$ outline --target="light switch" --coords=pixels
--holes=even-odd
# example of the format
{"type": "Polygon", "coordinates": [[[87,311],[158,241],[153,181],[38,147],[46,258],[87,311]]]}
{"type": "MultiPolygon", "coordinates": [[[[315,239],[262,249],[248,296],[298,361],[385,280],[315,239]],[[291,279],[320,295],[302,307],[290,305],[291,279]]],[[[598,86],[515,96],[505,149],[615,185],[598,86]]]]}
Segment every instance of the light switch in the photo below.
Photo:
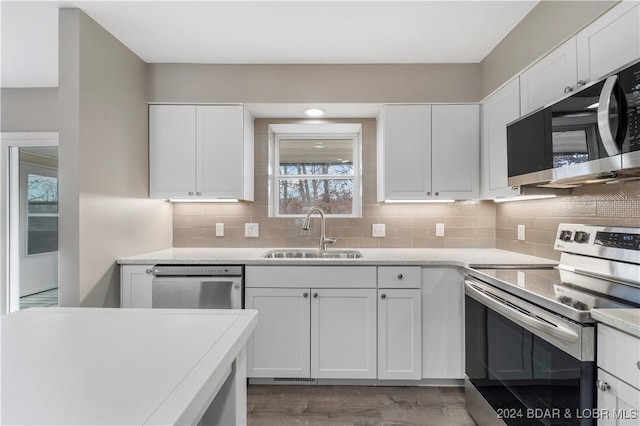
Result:
{"type": "Polygon", "coordinates": [[[216,236],[219,237],[223,237],[224,235],[224,223],[216,223],[216,236]]]}
{"type": "Polygon", "coordinates": [[[443,223],[436,223],[436,236],[441,237],[443,237],[445,234],[445,224],[443,223]]]}
{"type": "Polygon", "coordinates": [[[525,240],[525,225],[517,225],[517,239],[522,241],[525,240]]]}
{"type": "Polygon", "coordinates": [[[254,238],[259,237],[259,224],[257,223],[245,223],[245,237],[247,237],[254,238]]]}
{"type": "Polygon", "coordinates": [[[386,228],[385,224],[372,224],[372,237],[385,237],[386,233],[386,228]]]}

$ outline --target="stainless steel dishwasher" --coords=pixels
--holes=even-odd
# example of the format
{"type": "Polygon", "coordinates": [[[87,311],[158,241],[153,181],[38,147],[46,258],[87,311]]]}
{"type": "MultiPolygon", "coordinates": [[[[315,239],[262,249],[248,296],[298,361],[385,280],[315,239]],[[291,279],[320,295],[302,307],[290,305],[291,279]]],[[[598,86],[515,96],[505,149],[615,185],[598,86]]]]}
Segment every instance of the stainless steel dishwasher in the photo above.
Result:
{"type": "Polygon", "coordinates": [[[208,309],[243,309],[243,266],[197,265],[155,265],[152,271],[154,277],[152,283],[152,308],[208,309]]]}

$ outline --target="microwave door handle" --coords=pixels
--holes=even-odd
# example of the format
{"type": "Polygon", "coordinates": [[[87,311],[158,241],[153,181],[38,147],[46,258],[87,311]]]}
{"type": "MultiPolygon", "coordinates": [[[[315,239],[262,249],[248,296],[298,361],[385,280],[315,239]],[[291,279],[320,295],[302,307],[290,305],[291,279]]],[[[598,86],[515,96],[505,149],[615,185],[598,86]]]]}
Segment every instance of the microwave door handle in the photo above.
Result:
{"type": "Polygon", "coordinates": [[[620,154],[620,150],[616,143],[615,138],[610,125],[609,114],[611,98],[617,82],[617,75],[613,75],[607,78],[600,94],[598,110],[597,112],[598,128],[605,150],[609,156],[620,154]]]}
{"type": "Polygon", "coordinates": [[[576,343],[579,337],[577,333],[559,324],[553,324],[527,315],[491,297],[475,288],[473,281],[465,280],[465,288],[467,294],[489,308],[511,320],[517,324],[527,325],[534,329],[555,337],[569,343],[576,343]]]}

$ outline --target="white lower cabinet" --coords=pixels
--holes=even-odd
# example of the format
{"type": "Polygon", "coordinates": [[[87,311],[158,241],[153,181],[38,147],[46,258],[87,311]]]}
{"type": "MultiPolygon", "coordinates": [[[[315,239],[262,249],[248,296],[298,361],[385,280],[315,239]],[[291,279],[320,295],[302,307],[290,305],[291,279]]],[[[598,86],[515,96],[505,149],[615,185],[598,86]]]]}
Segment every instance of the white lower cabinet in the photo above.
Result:
{"type": "Polygon", "coordinates": [[[248,266],[245,270],[245,308],[258,310],[258,324],[248,343],[248,377],[253,378],[371,379],[375,379],[377,372],[376,339],[376,267],[368,267],[248,266]]]}
{"type": "Polygon", "coordinates": [[[376,379],[376,289],[330,289],[312,289],[311,308],[311,377],[321,379],[327,378],[336,379],[376,379]]]}
{"type": "Polygon", "coordinates": [[[640,339],[636,337],[599,323],[597,329],[597,354],[598,378],[596,383],[597,393],[597,407],[599,415],[598,425],[640,425],[640,339]]]}
{"type": "Polygon", "coordinates": [[[422,271],[422,378],[427,379],[464,379],[464,284],[463,269],[455,267],[424,267],[422,271]]]}
{"type": "Polygon", "coordinates": [[[247,288],[245,292],[245,308],[258,310],[259,321],[252,336],[248,341],[248,377],[273,377],[294,378],[310,376],[310,316],[309,289],[289,288],[247,288]]]}
{"type": "Polygon", "coordinates": [[[602,388],[597,391],[597,409],[602,418],[599,418],[597,424],[600,426],[608,425],[623,426],[621,425],[637,426],[640,422],[640,391],[628,384],[618,377],[614,376],[599,368],[597,382],[602,388]]]}
{"type": "Polygon", "coordinates": [[[259,318],[258,324],[248,344],[248,376],[256,378],[304,378],[359,379],[376,377],[376,289],[290,288],[247,288],[245,292],[245,305],[247,309],[257,309],[259,318]]]}
{"type": "Polygon", "coordinates": [[[420,380],[422,376],[421,315],[421,289],[378,289],[378,379],[420,380]]]}
{"type": "Polygon", "coordinates": [[[120,300],[121,308],[152,308],[152,296],[151,289],[153,277],[152,272],[153,265],[121,265],[120,270],[121,285],[120,288],[120,300]]]}

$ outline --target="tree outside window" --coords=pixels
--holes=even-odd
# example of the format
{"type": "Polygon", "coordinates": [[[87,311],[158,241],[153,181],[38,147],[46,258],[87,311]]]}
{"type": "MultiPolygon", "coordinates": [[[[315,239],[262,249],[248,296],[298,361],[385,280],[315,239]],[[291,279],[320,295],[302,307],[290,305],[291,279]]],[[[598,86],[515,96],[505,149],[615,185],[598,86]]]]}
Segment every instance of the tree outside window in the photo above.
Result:
{"type": "Polygon", "coordinates": [[[326,214],[352,217],[359,215],[360,205],[359,147],[357,135],[325,136],[316,135],[312,137],[276,137],[275,157],[276,165],[274,188],[277,188],[277,199],[274,203],[276,216],[303,215],[312,207],[320,207],[326,214]]]}

